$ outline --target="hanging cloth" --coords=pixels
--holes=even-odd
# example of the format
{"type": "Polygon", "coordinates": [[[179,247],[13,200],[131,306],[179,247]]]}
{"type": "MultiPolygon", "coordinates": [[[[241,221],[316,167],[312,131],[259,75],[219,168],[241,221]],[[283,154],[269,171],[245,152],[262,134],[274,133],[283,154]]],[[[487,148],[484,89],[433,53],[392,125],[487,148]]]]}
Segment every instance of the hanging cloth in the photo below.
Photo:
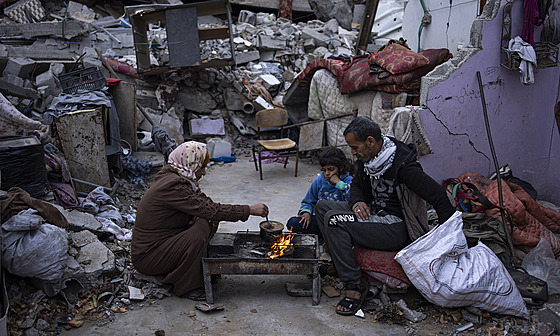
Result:
{"type": "Polygon", "coordinates": [[[508,49],[511,51],[517,52],[521,59],[519,69],[521,73],[521,82],[525,85],[534,84],[534,79],[533,68],[537,65],[537,61],[536,54],[533,47],[528,43],[522,40],[521,37],[518,36],[511,40],[510,40],[508,49]]]}
{"type": "Polygon", "coordinates": [[[524,19],[523,28],[521,36],[522,39],[527,42],[534,47],[534,25],[540,25],[542,22],[539,11],[537,0],[524,0],[523,6],[524,14],[524,19]]]}

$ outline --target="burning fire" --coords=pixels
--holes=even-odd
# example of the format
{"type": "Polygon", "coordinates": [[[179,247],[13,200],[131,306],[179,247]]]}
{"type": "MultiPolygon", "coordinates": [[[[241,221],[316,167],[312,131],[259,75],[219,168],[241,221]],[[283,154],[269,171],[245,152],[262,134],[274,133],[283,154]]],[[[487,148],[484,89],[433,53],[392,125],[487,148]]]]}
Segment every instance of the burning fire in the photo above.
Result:
{"type": "Polygon", "coordinates": [[[289,234],[283,234],[281,238],[271,246],[271,250],[269,253],[269,257],[272,259],[279,257],[283,255],[287,252],[288,249],[293,248],[292,238],[293,240],[294,235],[291,234],[291,229],[289,234]]]}

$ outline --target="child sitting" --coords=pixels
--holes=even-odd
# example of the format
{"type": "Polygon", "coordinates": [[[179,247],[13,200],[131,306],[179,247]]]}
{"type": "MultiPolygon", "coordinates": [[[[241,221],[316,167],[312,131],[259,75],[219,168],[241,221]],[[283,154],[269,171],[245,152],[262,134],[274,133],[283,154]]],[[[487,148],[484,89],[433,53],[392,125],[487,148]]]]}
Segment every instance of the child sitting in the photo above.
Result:
{"type": "Polygon", "coordinates": [[[287,229],[291,230],[296,233],[320,234],[314,211],[315,206],[318,200],[348,201],[349,195],[350,185],[352,181],[351,170],[354,168],[341,149],[334,147],[328,147],[319,154],[319,163],[321,167],[321,173],[313,181],[305,197],[302,201],[298,216],[290,218],[287,224],[287,229]]]}

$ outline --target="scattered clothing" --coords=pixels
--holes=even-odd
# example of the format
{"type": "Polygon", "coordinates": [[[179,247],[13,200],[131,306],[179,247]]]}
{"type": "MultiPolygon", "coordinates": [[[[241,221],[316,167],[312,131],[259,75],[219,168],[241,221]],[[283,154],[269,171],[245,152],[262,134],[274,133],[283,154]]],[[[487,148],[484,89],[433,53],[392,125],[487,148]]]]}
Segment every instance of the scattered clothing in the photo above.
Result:
{"type": "Polygon", "coordinates": [[[521,37],[518,36],[511,40],[510,40],[508,49],[513,52],[517,52],[521,59],[520,63],[519,68],[521,75],[520,79],[523,84],[529,85],[534,83],[534,75],[533,70],[537,64],[537,60],[535,51],[533,47],[528,43],[524,41],[521,37]]]}

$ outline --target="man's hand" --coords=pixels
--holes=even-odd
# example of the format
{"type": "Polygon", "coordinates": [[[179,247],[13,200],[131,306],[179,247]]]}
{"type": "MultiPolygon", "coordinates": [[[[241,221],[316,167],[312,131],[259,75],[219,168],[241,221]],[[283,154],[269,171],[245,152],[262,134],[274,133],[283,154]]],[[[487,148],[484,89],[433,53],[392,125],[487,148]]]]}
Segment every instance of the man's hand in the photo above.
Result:
{"type": "Polygon", "coordinates": [[[369,218],[370,214],[370,210],[366,203],[364,202],[360,202],[356,203],[353,209],[354,213],[358,218],[362,220],[366,220],[369,218]]]}
{"type": "Polygon", "coordinates": [[[261,216],[259,217],[264,217],[268,216],[269,211],[267,206],[266,205],[262,203],[257,203],[259,204],[251,205],[250,208],[250,215],[261,216]]]}
{"type": "Polygon", "coordinates": [[[303,229],[307,229],[309,226],[311,218],[311,214],[309,212],[305,212],[298,216],[299,217],[301,218],[300,223],[302,223],[302,227],[303,229]]]}

